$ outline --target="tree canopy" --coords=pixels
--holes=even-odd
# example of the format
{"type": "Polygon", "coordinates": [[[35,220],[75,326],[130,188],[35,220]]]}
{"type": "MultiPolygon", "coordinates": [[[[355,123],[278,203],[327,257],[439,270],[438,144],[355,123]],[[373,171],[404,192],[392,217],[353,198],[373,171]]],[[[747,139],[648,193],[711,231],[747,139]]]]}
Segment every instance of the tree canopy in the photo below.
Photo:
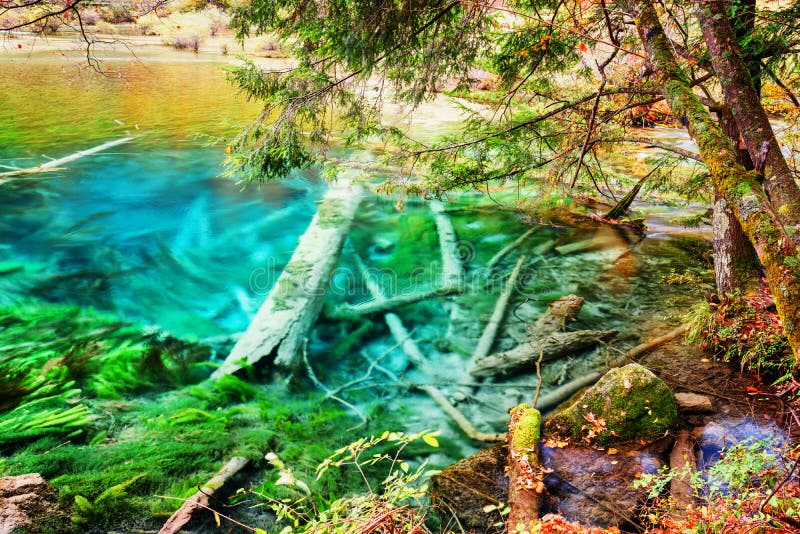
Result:
{"type": "Polygon", "coordinates": [[[482,187],[496,181],[553,186],[571,194],[588,193],[610,197],[631,187],[678,192],[691,199],[724,198],[763,265],[792,346],[800,351],[800,313],[795,305],[800,196],[794,170],[785,159],[759,99],[764,80],[776,85],[789,106],[798,104],[792,89],[797,63],[797,4],[735,0],[729,2],[571,1],[305,1],[280,2],[255,0],[236,10],[232,23],[240,36],[274,31],[293,52],[297,66],[281,71],[264,71],[252,62],[232,71],[232,77],[246,94],[265,103],[264,113],[232,145],[231,165],[249,182],[285,177],[293,169],[326,160],[331,146],[349,146],[368,139],[382,139],[397,170],[382,188],[433,197],[451,189],[482,187]],[[444,90],[456,95],[469,93],[479,80],[489,86],[482,109],[464,108],[468,118],[460,132],[430,144],[382,121],[382,105],[389,97],[412,107],[444,90]],[[692,174],[658,160],[634,178],[615,171],[609,155],[623,145],[662,147],[670,157],[700,162],[692,174]],[[630,126],[647,124],[659,118],[687,128],[700,149],[698,154],[645,139],[630,126]],[[733,117],[742,139],[726,137],[709,112],[733,117]],[[756,169],[747,171],[734,148],[747,152],[756,169]]]}

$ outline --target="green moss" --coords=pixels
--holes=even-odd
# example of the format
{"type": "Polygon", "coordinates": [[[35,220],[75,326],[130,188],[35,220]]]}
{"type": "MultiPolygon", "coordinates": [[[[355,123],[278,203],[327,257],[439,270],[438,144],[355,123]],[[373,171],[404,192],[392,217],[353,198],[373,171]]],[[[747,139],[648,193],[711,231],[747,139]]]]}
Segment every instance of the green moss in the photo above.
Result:
{"type": "Polygon", "coordinates": [[[515,416],[515,426],[510,429],[512,446],[518,451],[529,450],[536,450],[540,441],[541,429],[541,415],[539,411],[526,404],[521,404],[511,410],[515,416]]]}
{"type": "Polygon", "coordinates": [[[664,434],[677,420],[677,409],[674,397],[666,384],[641,365],[631,364],[611,370],[594,386],[588,390],[572,405],[547,421],[546,431],[571,439],[605,447],[621,443],[645,440],[650,441],[664,434]]]}

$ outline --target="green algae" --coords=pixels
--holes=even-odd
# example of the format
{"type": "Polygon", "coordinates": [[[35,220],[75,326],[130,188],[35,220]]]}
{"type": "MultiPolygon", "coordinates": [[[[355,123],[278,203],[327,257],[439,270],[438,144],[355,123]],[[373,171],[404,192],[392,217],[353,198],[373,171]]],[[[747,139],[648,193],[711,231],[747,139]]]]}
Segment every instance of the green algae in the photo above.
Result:
{"type": "MultiPolygon", "coordinates": [[[[320,395],[291,395],[285,385],[259,385],[231,376],[218,381],[199,381],[209,374],[208,366],[192,363],[211,356],[207,347],[145,332],[96,312],[55,305],[34,304],[0,310],[1,371],[4,382],[0,429],[16,429],[10,424],[20,420],[29,425],[0,435],[0,476],[39,472],[58,490],[60,500],[74,511],[74,525],[62,525],[61,532],[106,531],[110,529],[150,529],[158,527],[181,502],[155,497],[161,494],[185,499],[201,484],[213,476],[225,460],[235,455],[250,457],[255,470],[261,466],[265,452],[274,451],[306,473],[349,438],[354,418],[331,403],[322,403],[320,395]]],[[[320,495],[331,495],[349,486],[343,478],[331,477],[320,495]]],[[[376,419],[381,426],[396,423],[392,415],[382,414],[376,419]]]]}

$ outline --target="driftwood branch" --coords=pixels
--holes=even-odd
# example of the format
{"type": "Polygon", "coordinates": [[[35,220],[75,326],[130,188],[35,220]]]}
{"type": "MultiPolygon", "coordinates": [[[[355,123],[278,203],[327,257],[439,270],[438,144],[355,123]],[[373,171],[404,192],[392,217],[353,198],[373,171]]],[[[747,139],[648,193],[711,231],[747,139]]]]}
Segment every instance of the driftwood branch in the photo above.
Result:
{"type": "Polygon", "coordinates": [[[497,252],[489,261],[486,266],[487,269],[493,269],[504,257],[517,248],[529,237],[538,231],[542,227],[538,226],[530,228],[514,241],[497,252]]]}
{"type": "Polygon", "coordinates": [[[508,351],[495,353],[475,362],[474,368],[470,371],[471,375],[477,378],[506,375],[519,371],[532,364],[540,357],[542,362],[546,362],[581,351],[603,341],[609,340],[617,334],[616,330],[583,330],[571,332],[557,332],[538,340],[524,343],[508,351]]]}
{"type": "MultiPolygon", "coordinates": [[[[491,442],[499,442],[505,440],[505,434],[484,433],[476,428],[459,410],[455,408],[435,386],[418,384],[414,386],[429,396],[451,418],[468,437],[476,441],[491,442]]],[[[398,316],[390,313],[385,316],[386,322],[394,338],[412,363],[420,369],[423,373],[427,374],[432,371],[427,360],[414,341],[398,316]]]]}
{"type": "Polygon", "coordinates": [[[551,303],[546,311],[528,330],[527,335],[533,339],[543,337],[553,333],[562,331],[566,328],[567,324],[575,320],[584,303],[584,299],[575,295],[567,295],[556,300],[551,303]]]}
{"type": "Polygon", "coordinates": [[[672,340],[685,333],[689,328],[689,324],[683,324],[664,335],[653,338],[631,349],[625,353],[625,357],[632,360],[652,350],[658,346],[672,340]]]}
{"type": "Polygon", "coordinates": [[[194,518],[200,509],[208,509],[210,499],[219,489],[248,464],[249,460],[244,457],[234,457],[229,460],[217,474],[207,482],[173,514],[167,521],[158,533],[161,534],[176,534],[194,518]]]}
{"type": "Polygon", "coordinates": [[[131,136],[108,142],[102,144],[86,150],[82,150],[65,157],[52,160],[34,167],[13,170],[0,173],[0,184],[8,181],[13,178],[45,172],[60,170],[61,166],[64,164],[78,159],[128,142],[136,138],[131,136]]]}

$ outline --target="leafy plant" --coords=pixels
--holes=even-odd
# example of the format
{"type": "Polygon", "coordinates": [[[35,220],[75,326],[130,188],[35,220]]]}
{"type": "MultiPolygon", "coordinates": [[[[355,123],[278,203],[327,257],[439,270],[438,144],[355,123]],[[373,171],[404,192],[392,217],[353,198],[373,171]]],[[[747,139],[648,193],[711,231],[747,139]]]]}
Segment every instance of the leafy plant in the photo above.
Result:
{"type": "Polygon", "coordinates": [[[678,513],[674,508],[674,503],[664,494],[673,479],[686,477],[689,473],[685,470],[675,471],[666,467],[651,475],[645,474],[632,485],[636,488],[647,488],[651,505],[643,511],[642,516],[646,523],[664,528],[667,532],[747,532],[755,529],[767,533],[787,532],[788,527],[800,521],[800,487],[793,473],[800,450],[781,450],[774,439],[757,440],[749,438],[724,451],[719,461],[705,471],[692,473],[688,480],[698,505],[678,513]]]}
{"type": "Polygon", "coordinates": [[[302,480],[273,452],[266,456],[278,472],[278,478],[273,481],[274,487],[287,488],[294,498],[277,498],[257,489],[254,493],[267,501],[268,505],[286,525],[280,534],[297,532],[312,533],[351,534],[377,531],[420,533],[429,532],[425,525],[425,508],[421,502],[427,491],[427,480],[435,471],[428,469],[425,461],[414,468],[403,456],[404,451],[413,443],[420,440],[431,447],[438,447],[437,433],[425,431],[411,435],[387,431],[379,436],[363,437],[328,456],[316,468],[316,481],[348,467],[357,472],[362,482],[362,490],[354,494],[341,496],[329,501],[322,501],[315,497],[308,483],[302,480]],[[383,476],[374,479],[380,465],[384,470],[383,476]]]}

